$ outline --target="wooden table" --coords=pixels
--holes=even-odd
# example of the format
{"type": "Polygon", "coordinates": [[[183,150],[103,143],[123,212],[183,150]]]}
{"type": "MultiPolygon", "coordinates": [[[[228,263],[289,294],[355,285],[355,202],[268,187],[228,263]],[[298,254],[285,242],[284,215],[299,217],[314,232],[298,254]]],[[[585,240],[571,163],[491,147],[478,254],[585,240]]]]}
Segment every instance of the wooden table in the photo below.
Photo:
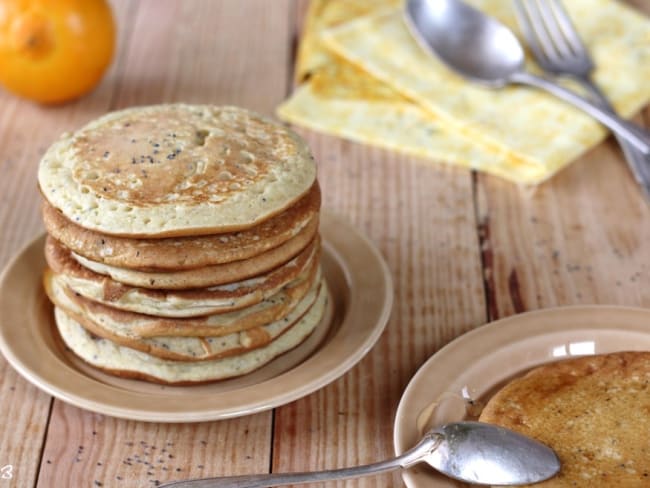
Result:
{"type": "MultiPolygon", "coordinates": [[[[317,157],[325,206],[346,216],[378,245],[389,265],[396,286],[393,316],[379,342],[361,363],[333,384],[307,397],[271,411],[228,421],[168,425],[119,420],[71,407],[32,387],[0,358],[0,487],[31,487],[156,486],[156,480],[259,472],[324,469],[374,461],[392,455],[392,426],[398,401],[411,376],[430,355],[460,334],[498,318],[530,310],[576,304],[617,304],[650,307],[650,211],[611,138],[536,190],[523,189],[496,178],[443,165],[425,165],[413,158],[302,130],[317,157]],[[11,480],[1,477],[12,465],[11,480]]],[[[176,101],[240,105],[268,114],[291,92],[296,41],[306,3],[288,0],[190,0],[112,0],[119,28],[119,47],[115,61],[101,85],[90,96],[58,108],[44,108],[0,92],[0,266],[42,230],[35,174],[39,158],[60,132],[76,128],[104,112],[134,105],[176,101]]],[[[399,473],[348,482],[348,486],[400,486],[399,473]]]]}

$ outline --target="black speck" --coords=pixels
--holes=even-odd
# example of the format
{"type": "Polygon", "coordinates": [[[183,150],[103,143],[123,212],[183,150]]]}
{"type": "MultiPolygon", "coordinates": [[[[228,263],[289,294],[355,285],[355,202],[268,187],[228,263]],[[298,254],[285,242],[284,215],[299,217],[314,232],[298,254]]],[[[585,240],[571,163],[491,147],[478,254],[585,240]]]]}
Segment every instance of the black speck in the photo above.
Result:
{"type": "Polygon", "coordinates": [[[48,464],[51,464],[51,460],[47,459],[49,460],[46,460],[47,465],[48,464]]]}
{"type": "Polygon", "coordinates": [[[107,158],[110,154],[110,152],[109,151],[105,151],[103,155],[104,158],[107,158]]]}
{"type": "Polygon", "coordinates": [[[102,463],[101,462],[97,462],[97,466],[102,466],[102,463]]]}
{"type": "Polygon", "coordinates": [[[132,123],[128,122],[124,124],[124,127],[129,127],[132,125],[130,124],[132,123]]]}
{"type": "Polygon", "coordinates": [[[95,486],[102,486],[102,483],[96,480],[94,482],[95,486]]]}
{"type": "Polygon", "coordinates": [[[96,431],[92,431],[92,435],[94,436],[98,434],[97,433],[96,431]]]}
{"type": "Polygon", "coordinates": [[[122,477],[120,476],[116,476],[116,479],[121,481],[122,479],[122,477]]]}
{"type": "Polygon", "coordinates": [[[167,155],[167,159],[170,160],[171,160],[175,159],[176,155],[176,153],[171,153],[167,155]]]}
{"type": "Polygon", "coordinates": [[[180,472],[181,470],[181,468],[176,468],[176,472],[180,472]]]}

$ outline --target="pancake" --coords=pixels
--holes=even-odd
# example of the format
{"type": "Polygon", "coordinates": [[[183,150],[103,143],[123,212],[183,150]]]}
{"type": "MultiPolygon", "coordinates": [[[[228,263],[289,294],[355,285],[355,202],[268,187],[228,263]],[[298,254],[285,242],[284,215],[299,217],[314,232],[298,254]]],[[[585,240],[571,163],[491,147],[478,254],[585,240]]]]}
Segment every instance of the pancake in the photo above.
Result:
{"type": "Polygon", "coordinates": [[[306,283],[304,294],[287,314],[262,325],[218,336],[201,336],[185,337],[161,335],[147,338],[137,337],[127,321],[116,322],[108,310],[104,310],[104,315],[98,318],[96,314],[87,314],[87,309],[78,305],[55,280],[50,282],[51,288],[47,291],[54,304],[67,314],[93,335],[110,340],[114,343],[144,352],[156,357],[181,361],[196,361],[221,358],[240,354],[265,345],[276,339],[298,321],[314,303],[319,292],[320,279],[306,283]]]}
{"type": "Polygon", "coordinates": [[[277,270],[310,253],[313,249],[317,240],[314,236],[319,223],[315,221],[313,230],[311,224],[293,239],[257,258],[196,269],[172,272],[147,272],[114,267],[94,262],[70,252],[50,236],[46,238],[45,253],[46,259],[51,268],[58,272],[74,275],[89,276],[96,280],[109,276],[117,288],[120,284],[152,289],[179,290],[195,288],[205,288],[234,283],[277,270]],[[276,255],[287,255],[286,259],[279,260],[276,255]]]}
{"type": "Polygon", "coordinates": [[[47,295],[54,304],[72,314],[84,327],[97,335],[109,338],[117,336],[133,339],[162,336],[199,337],[207,336],[216,337],[242,331],[261,326],[282,318],[289,314],[306,295],[315,282],[320,281],[320,268],[314,267],[304,279],[298,280],[258,303],[235,311],[192,318],[165,318],[119,310],[93,301],[76,294],[66,286],[61,275],[57,275],[48,269],[44,274],[43,280],[47,295]]]}
{"type": "MultiPolygon", "coordinates": [[[[316,182],[307,194],[285,211],[248,230],[239,232],[208,236],[153,239],[138,239],[110,236],[85,229],[73,223],[45,200],[42,206],[43,222],[48,233],[65,246],[77,254],[95,262],[117,267],[144,270],[169,270],[190,269],[248,259],[259,255],[277,247],[293,238],[309,225],[314,229],[321,201],[320,190],[316,182]]],[[[281,254],[278,259],[286,261],[293,256],[281,254]]]]}
{"type": "Polygon", "coordinates": [[[258,255],[245,260],[213,265],[200,268],[174,271],[164,270],[142,271],[135,269],[121,268],[93,261],[74,253],[71,254],[72,258],[85,267],[99,274],[108,276],[121,283],[145,288],[158,289],[182,289],[207,287],[240,281],[263,273],[285,264],[298,254],[305,251],[313,241],[318,229],[319,222],[317,218],[312,220],[294,237],[277,247],[258,255]]]}
{"type": "Polygon", "coordinates": [[[562,467],[558,476],[533,486],[541,488],[588,486],[592,488],[617,486],[638,487],[650,485],[650,444],[648,440],[650,429],[650,351],[639,352],[624,352],[575,358],[544,365],[511,382],[498,392],[486,405],[479,420],[505,426],[537,439],[554,449],[561,460],[562,467]]]}
{"type": "Polygon", "coordinates": [[[66,218],[84,228],[105,234],[134,237],[165,237],[222,233],[248,229],[284,211],[306,194],[315,182],[316,172],[314,161],[304,141],[283,125],[242,108],[173,104],[133,108],[107,114],[72,134],[65,134],[49,148],[39,164],[38,179],[41,192],[51,205],[60,210],[66,218]]]}
{"type": "Polygon", "coordinates": [[[90,365],[115,375],[146,380],[166,384],[187,384],[207,382],[239,376],[250,372],[262,366],[281,354],[290,350],[302,343],[316,328],[324,314],[328,298],[327,288],[324,281],[321,286],[323,290],[314,304],[298,322],[278,338],[267,345],[239,355],[220,359],[194,362],[173,361],[154,357],[146,353],[116,344],[106,339],[96,337],[87,332],[83,327],[59,308],[55,308],[56,325],[63,341],[72,352],[90,365]]]}
{"type": "MultiPolygon", "coordinates": [[[[53,259],[50,252],[45,253],[48,263],[63,284],[74,292],[93,301],[118,309],[161,317],[196,317],[233,311],[254,305],[274,295],[286,286],[294,284],[304,279],[319,266],[320,248],[319,242],[315,241],[312,246],[295,258],[281,267],[262,275],[238,282],[206,288],[185,290],[156,290],[129,286],[116,282],[110,278],[93,272],[83,267],[71,258],[63,259],[53,259]]],[[[46,249],[51,248],[46,243],[46,249]]]]}

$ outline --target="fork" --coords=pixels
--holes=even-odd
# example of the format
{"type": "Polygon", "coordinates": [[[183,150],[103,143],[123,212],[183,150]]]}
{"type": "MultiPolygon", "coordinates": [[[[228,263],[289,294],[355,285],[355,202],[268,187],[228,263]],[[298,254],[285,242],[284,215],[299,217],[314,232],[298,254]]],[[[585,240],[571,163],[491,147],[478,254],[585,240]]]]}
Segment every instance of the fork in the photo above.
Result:
{"type": "MultiPolygon", "coordinates": [[[[560,76],[568,76],[580,83],[602,106],[614,112],[614,109],[606,96],[592,80],[591,75],[595,66],[591,57],[560,0],[513,0],[517,19],[524,35],[539,66],[545,71],[560,76]]],[[[647,200],[650,201],[650,158],[622,139],[617,137],[629,167],[638,183],[642,188],[647,200]]]]}

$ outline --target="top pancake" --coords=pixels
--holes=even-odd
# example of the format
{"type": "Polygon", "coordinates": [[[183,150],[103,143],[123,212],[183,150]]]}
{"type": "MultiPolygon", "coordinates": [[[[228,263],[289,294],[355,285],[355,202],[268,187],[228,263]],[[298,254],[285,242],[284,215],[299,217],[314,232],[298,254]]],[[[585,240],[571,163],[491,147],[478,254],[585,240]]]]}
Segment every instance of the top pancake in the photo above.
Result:
{"type": "Polygon", "coordinates": [[[314,183],[316,175],[315,163],[305,143],[295,134],[280,124],[240,108],[177,104],[134,108],[107,114],[72,134],[64,134],[46,153],[40,163],[38,174],[39,185],[44,197],[68,219],[84,228],[111,235],[138,237],[163,237],[214,234],[247,229],[283,211],[307,193],[314,183]]]}
{"type": "Polygon", "coordinates": [[[597,487],[626,486],[647,486],[650,481],[650,469],[647,433],[650,429],[650,351],[640,352],[625,352],[583,357],[552,363],[535,369],[522,378],[515,379],[498,392],[487,404],[479,420],[502,425],[537,439],[554,449],[559,456],[562,466],[560,473],[552,479],[534,486],[549,488],[582,486],[597,487]]]}

